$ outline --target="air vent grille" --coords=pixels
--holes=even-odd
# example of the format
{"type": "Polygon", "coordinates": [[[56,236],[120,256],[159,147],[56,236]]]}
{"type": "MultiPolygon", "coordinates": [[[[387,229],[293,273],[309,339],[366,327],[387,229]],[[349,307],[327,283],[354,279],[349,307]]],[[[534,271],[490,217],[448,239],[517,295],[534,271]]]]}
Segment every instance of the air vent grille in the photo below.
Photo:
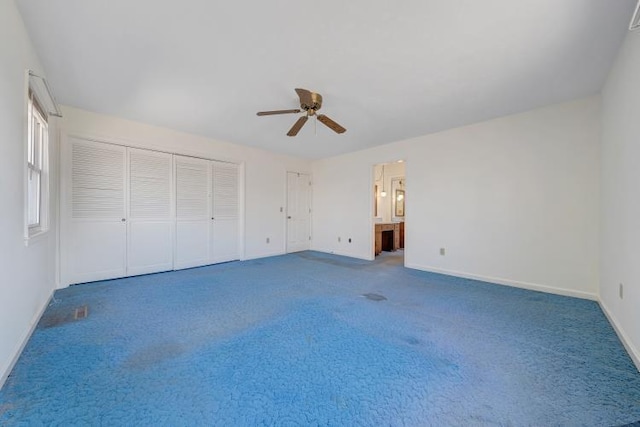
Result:
{"type": "Polygon", "coordinates": [[[76,320],[83,319],[87,317],[88,315],[88,306],[85,305],[85,306],[80,307],[75,309],[74,318],[76,320]]]}

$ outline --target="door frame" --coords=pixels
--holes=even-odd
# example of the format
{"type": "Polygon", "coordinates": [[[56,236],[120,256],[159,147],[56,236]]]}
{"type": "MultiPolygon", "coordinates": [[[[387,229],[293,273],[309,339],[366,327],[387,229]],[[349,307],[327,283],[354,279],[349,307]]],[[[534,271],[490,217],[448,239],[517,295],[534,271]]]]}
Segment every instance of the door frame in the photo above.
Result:
{"type": "MultiPolygon", "coordinates": [[[[408,161],[404,156],[393,160],[383,161],[379,161],[370,164],[370,172],[368,192],[369,196],[369,230],[370,252],[370,256],[369,260],[375,260],[375,226],[376,222],[374,218],[376,198],[372,193],[376,181],[375,168],[378,165],[387,164],[397,162],[401,159],[404,164],[404,178],[405,194],[408,189],[407,181],[408,182],[407,178],[409,170],[408,165],[408,161]]],[[[406,227],[407,217],[405,213],[404,221],[405,225],[404,258],[403,265],[406,265],[407,253],[407,234],[406,227]]],[[[389,175],[391,178],[399,176],[397,175],[389,175]]],[[[405,212],[406,210],[406,199],[405,201],[405,212]]],[[[391,188],[388,189],[391,193],[391,188]]]]}
{"type": "Polygon", "coordinates": [[[289,174],[308,175],[310,184],[308,189],[309,211],[309,230],[308,230],[310,238],[307,250],[311,250],[313,239],[312,227],[313,209],[313,183],[312,174],[309,172],[286,170],[285,172],[284,199],[285,201],[283,209],[284,233],[284,249],[283,253],[288,254],[299,251],[289,251],[289,239],[288,218],[289,196],[288,191],[289,179],[288,181],[289,174]]]}

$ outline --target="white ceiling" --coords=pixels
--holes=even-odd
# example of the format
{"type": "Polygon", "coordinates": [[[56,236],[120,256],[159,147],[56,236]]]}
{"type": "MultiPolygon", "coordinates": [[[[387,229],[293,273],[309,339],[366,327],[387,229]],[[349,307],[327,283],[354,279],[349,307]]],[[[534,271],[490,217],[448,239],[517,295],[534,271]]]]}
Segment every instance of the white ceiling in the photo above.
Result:
{"type": "Polygon", "coordinates": [[[16,0],[59,102],[63,104],[307,158],[320,158],[400,140],[598,93],[627,29],[636,0],[407,0],[394,2],[381,0],[268,1],[154,0],[16,0]],[[340,136],[318,123],[316,136],[311,120],[294,139],[285,135],[297,116],[256,117],[257,110],[298,108],[294,87],[303,87],[323,94],[323,112],[349,130],[340,136]]]}

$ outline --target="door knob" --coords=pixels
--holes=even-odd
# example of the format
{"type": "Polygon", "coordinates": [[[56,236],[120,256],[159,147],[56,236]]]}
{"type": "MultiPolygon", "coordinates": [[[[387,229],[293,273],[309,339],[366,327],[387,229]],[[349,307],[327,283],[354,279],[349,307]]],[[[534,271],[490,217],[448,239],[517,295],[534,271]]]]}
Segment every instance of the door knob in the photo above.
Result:
{"type": "Polygon", "coordinates": [[[287,219],[291,219],[292,217],[291,216],[287,216],[287,219]]]}
{"type": "Polygon", "coordinates": [[[127,220],[124,218],[122,218],[121,221],[124,222],[127,220]]]}

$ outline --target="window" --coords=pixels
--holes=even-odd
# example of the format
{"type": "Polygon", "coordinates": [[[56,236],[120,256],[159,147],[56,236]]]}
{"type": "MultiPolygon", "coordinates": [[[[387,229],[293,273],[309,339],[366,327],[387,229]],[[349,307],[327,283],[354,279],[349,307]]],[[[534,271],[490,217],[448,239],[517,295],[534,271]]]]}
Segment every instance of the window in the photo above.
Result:
{"type": "Polygon", "coordinates": [[[48,125],[46,116],[33,92],[30,89],[28,104],[27,162],[27,183],[26,216],[28,232],[27,238],[47,231],[47,218],[48,188],[47,176],[48,168],[48,125]]]}

